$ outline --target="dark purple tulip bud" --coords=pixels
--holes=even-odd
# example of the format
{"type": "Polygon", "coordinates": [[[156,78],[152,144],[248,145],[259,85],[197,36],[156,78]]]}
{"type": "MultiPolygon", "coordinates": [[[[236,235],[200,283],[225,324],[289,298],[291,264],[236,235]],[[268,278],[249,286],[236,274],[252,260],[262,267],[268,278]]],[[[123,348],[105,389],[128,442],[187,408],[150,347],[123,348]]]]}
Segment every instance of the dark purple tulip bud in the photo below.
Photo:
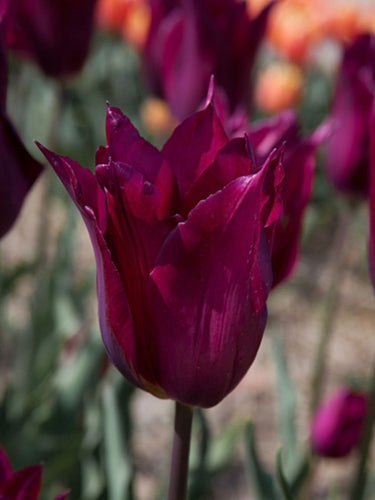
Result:
{"type": "MultiPolygon", "coordinates": [[[[13,471],[10,463],[2,447],[0,445],[0,498],[6,500],[38,500],[40,492],[42,472],[42,465],[32,465],[24,468],[16,472],[13,471]]],[[[67,496],[69,492],[64,492],[64,493],[55,498],[55,500],[64,500],[67,496]]]]}
{"type": "Polygon", "coordinates": [[[6,98],[7,76],[8,71],[7,62],[3,40],[3,25],[8,3],[6,0],[0,0],[0,239],[11,228],[22,206],[25,196],[42,170],[42,166],[35,160],[31,157],[23,145],[19,137],[6,114],[6,98]]]}
{"type": "Polygon", "coordinates": [[[88,54],[90,40],[92,35],[96,0],[10,0],[6,26],[6,42],[9,48],[35,61],[47,75],[54,77],[65,77],[80,71],[88,54]]]}
{"type": "Polygon", "coordinates": [[[332,134],[327,144],[326,157],[327,174],[336,188],[345,192],[364,196],[368,196],[369,182],[369,115],[373,98],[375,94],[375,36],[366,34],[358,37],[351,46],[345,50],[335,89],[333,105],[330,115],[332,123],[332,134]]]}
{"type": "Polygon", "coordinates": [[[258,48],[263,37],[271,4],[264,9],[256,18],[250,20],[245,2],[234,0],[181,0],[177,2],[171,2],[160,0],[150,0],[152,19],[147,43],[144,52],[144,64],[147,77],[154,92],[167,101],[176,117],[181,120],[196,110],[204,99],[211,74],[215,75],[216,85],[226,91],[232,112],[238,105],[245,105],[249,102],[251,88],[250,75],[258,48]]]}
{"type": "Polygon", "coordinates": [[[311,445],[314,452],[322,456],[336,458],[345,456],[358,444],[360,439],[368,406],[368,396],[363,393],[355,392],[345,387],[341,387],[333,395],[318,408],[313,419],[311,429],[311,445]]]}
{"type": "Polygon", "coordinates": [[[279,150],[274,150],[259,168],[253,163],[246,138],[228,139],[212,103],[208,103],[206,107],[181,123],[160,151],[144,140],[126,117],[116,108],[108,107],[106,125],[107,145],[97,150],[95,174],[71,160],[41,148],[80,211],[90,234],[96,257],[99,318],[104,343],[111,361],[135,385],[160,397],[174,399],[188,405],[210,407],[221,401],[240,381],[254,360],[261,341],[266,321],[266,299],[272,283],[270,253],[274,230],[282,210],[280,193],[283,176],[279,150]]]}

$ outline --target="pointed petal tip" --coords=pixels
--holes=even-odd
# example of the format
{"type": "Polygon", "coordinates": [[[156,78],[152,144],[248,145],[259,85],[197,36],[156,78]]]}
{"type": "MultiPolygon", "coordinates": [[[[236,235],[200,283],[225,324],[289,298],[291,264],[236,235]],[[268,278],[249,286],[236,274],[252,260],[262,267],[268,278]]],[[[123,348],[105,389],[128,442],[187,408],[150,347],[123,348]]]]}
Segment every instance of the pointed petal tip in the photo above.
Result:
{"type": "Polygon", "coordinates": [[[213,74],[211,74],[209,84],[206,98],[204,106],[205,109],[209,104],[213,104],[214,95],[215,87],[215,78],[213,74]]]}

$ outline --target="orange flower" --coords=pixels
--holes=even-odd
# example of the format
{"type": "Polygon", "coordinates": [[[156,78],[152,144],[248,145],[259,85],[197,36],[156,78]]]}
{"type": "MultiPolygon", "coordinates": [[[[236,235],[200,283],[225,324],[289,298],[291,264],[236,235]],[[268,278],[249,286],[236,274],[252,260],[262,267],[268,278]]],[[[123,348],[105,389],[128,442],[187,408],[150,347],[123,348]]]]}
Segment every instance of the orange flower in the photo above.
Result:
{"type": "Polygon", "coordinates": [[[317,17],[312,8],[313,4],[300,0],[286,0],[276,4],[271,13],[268,30],[268,37],[270,41],[280,53],[297,62],[303,62],[306,58],[310,47],[318,38],[320,34],[320,28],[317,17]]]}
{"type": "Polygon", "coordinates": [[[164,100],[158,98],[150,97],[143,102],[140,112],[141,119],[144,127],[151,134],[158,137],[168,135],[176,125],[176,123],[167,104],[164,100]]]}
{"type": "Polygon", "coordinates": [[[321,20],[324,31],[327,35],[347,43],[353,41],[356,36],[361,30],[361,15],[360,8],[353,2],[343,5],[339,4],[336,2],[325,9],[320,11],[321,20]]]}
{"type": "Polygon", "coordinates": [[[99,0],[97,10],[97,18],[98,24],[107,29],[121,33],[125,40],[138,48],[142,47],[145,41],[147,35],[150,22],[150,14],[147,0],[99,0]]]}
{"type": "Polygon", "coordinates": [[[129,7],[129,0],[99,0],[97,7],[96,15],[98,24],[103,27],[115,31],[120,31],[122,27],[127,11],[129,7]]]}
{"type": "Polygon", "coordinates": [[[146,1],[140,0],[137,1],[133,1],[123,21],[122,30],[123,37],[131,44],[138,48],[142,48],[146,40],[151,19],[150,10],[146,1]]]}
{"type": "Polygon", "coordinates": [[[258,107],[264,111],[272,113],[288,108],[293,107],[301,96],[304,80],[303,74],[301,70],[297,65],[288,63],[273,63],[264,69],[260,74],[257,81],[255,89],[255,100],[258,107]]]}

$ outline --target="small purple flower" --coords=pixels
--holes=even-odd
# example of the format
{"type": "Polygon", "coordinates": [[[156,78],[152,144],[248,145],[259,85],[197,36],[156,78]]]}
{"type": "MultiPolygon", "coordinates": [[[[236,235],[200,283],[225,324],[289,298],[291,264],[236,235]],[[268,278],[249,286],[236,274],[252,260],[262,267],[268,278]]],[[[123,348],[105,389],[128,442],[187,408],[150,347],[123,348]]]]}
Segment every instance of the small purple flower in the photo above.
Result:
{"type": "MultiPolygon", "coordinates": [[[[42,472],[42,465],[32,465],[24,468],[16,472],[14,472],[5,452],[0,445],[0,499],[5,500],[38,500],[40,492],[42,472]]],[[[55,498],[55,500],[64,500],[67,496],[69,492],[64,492],[55,498]]]]}
{"type": "Polygon", "coordinates": [[[359,442],[363,428],[364,421],[368,406],[368,396],[363,393],[355,392],[345,387],[341,387],[326,401],[317,409],[312,422],[311,433],[311,445],[314,452],[322,456],[336,458],[346,456],[359,442]]]}
{"type": "Polygon", "coordinates": [[[330,118],[332,125],[332,135],[327,143],[326,156],[326,166],[328,177],[338,190],[363,196],[367,196],[369,187],[369,117],[371,106],[375,93],[375,35],[364,34],[358,37],[351,46],[346,49],[338,76],[330,118]]]}
{"type": "Polygon", "coordinates": [[[283,176],[279,150],[274,150],[259,168],[252,162],[247,137],[229,140],[212,104],[208,103],[206,107],[181,123],[160,151],[144,140],[126,117],[116,108],[108,107],[106,124],[107,146],[97,149],[95,174],[69,159],[41,148],[79,209],[89,231],[96,256],[99,317],[102,335],[109,357],[118,369],[135,385],[160,397],[168,397],[189,405],[209,407],[218,403],[238,384],[254,360],[261,341],[266,321],[266,299],[272,283],[270,254],[275,225],[281,214],[280,190],[283,176]]]}

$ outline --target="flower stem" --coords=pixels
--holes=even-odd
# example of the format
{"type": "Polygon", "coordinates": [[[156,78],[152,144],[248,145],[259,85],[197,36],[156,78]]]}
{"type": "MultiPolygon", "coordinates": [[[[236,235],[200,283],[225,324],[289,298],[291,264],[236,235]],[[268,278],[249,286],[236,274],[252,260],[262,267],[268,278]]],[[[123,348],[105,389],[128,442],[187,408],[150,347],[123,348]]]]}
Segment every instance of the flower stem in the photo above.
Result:
{"type": "Polygon", "coordinates": [[[367,470],[367,463],[373,434],[373,430],[375,418],[375,364],[374,362],[369,395],[369,404],[364,426],[363,433],[361,439],[359,451],[359,456],[351,491],[350,500],[360,500],[363,498],[366,484],[367,470]]]}
{"type": "Polygon", "coordinates": [[[193,408],[176,402],[175,409],[174,434],[173,442],[168,495],[168,500],[184,500],[186,496],[190,442],[192,422],[193,412],[193,408]]]}
{"type": "Polygon", "coordinates": [[[324,298],[322,317],[322,324],[320,336],[315,356],[313,372],[311,384],[311,392],[310,411],[312,416],[320,402],[323,384],[326,373],[326,361],[328,348],[332,336],[335,316],[339,293],[340,285],[345,275],[344,269],[346,255],[344,251],[348,235],[348,231],[353,213],[353,208],[344,206],[340,212],[335,236],[331,250],[331,277],[327,292],[324,298]]]}

